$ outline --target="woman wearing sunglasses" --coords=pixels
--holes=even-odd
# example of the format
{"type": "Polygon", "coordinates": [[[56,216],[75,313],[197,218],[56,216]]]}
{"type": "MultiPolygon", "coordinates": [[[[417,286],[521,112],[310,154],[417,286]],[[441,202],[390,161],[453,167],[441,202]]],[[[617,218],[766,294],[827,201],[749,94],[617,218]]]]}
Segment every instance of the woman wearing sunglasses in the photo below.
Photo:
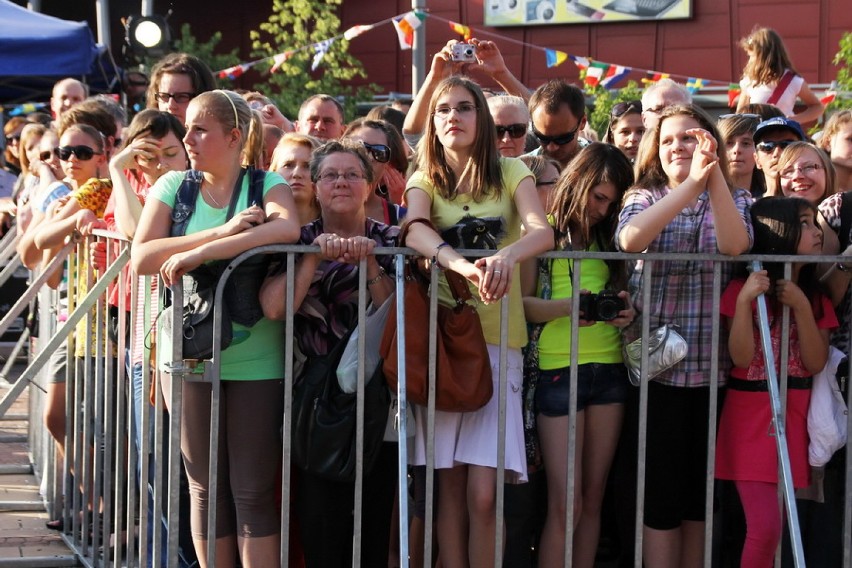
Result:
{"type": "Polygon", "coordinates": [[[617,102],[612,108],[610,114],[610,121],[605,135],[604,142],[614,145],[625,154],[632,163],[636,160],[639,150],[640,143],[645,132],[645,128],[642,119],[642,106],[639,100],[617,102]]]}
{"type": "Polygon", "coordinates": [[[402,139],[394,127],[385,121],[360,119],[351,122],[342,137],[361,143],[367,151],[373,170],[373,182],[365,206],[367,217],[375,219],[389,225],[398,225],[405,214],[405,208],[389,201],[389,197],[391,187],[405,187],[405,174],[408,164],[402,139]]]}
{"type": "Polygon", "coordinates": [[[524,154],[529,125],[530,115],[526,102],[520,97],[509,95],[498,95],[488,99],[488,106],[496,127],[497,141],[498,150],[503,157],[519,157],[524,154]]]}

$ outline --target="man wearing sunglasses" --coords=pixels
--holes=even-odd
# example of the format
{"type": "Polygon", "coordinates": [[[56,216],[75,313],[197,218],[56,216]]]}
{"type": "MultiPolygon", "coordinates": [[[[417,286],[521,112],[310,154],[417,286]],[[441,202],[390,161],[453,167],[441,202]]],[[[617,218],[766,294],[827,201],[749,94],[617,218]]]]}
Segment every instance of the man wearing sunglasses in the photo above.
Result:
{"type": "Polygon", "coordinates": [[[766,188],[774,188],[777,176],[777,164],[783,150],[791,143],[797,141],[805,141],[806,137],[799,123],[784,117],[775,117],[759,123],[754,134],[756,153],[756,167],[763,172],[766,188]]]}
{"type": "Polygon", "coordinates": [[[586,125],[585,97],[580,89],[560,79],[553,79],[536,89],[530,100],[529,106],[532,124],[532,132],[541,146],[527,155],[544,155],[555,160],[565,167],[588,141],[579,137],[579,133],[586,125]]]}
{"type": "Polygon", "coordinates": [[[498,150],[503,157],[518,157],[524,154],[530,118],[529,111],[525,101],[520,97],[509,95],[499,95],[488,98],[488,106],[496,127],[498,150]]]}

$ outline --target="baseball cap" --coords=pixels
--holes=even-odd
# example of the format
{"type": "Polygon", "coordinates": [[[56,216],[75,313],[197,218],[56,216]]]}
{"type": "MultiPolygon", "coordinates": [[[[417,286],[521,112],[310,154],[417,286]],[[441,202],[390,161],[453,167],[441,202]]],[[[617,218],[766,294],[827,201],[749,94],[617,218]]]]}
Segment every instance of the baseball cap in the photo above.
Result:
{"type": "Polygon", "coordinates": [[[758,124],[753,136],[755,142],[759,142],[768,132],[778,130],[786,130],[791,132],[797,136],[801,141],[805,141],[806,137],[799,123],[784,117],[773,117],[758,124]]]}

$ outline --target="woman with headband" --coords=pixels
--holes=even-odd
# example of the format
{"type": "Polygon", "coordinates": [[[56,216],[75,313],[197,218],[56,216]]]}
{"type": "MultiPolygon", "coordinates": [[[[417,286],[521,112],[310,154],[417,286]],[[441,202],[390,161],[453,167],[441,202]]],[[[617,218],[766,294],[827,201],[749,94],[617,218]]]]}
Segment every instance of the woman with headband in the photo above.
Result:
{"type": "MultiPolygon", "coordinates": [[[[192,167],[203,175],[196,201],[183,236],[171,236],[173,209],[185,174],[169,171],[153,185],[137,228],[132,254],[133,268],[140,274],[159,274],[168,287],[189,271],[212,261],[230,259],[252,248],[269,244],[294,242],[300,234],[292,196],[284,180],[277,173],[265,173],[262,203],[248,203],[251,173],[242,172],[242,164],[253,163],[262,146],[260,118],[236,92],[217,90],[198,95],[187,106],[185,144],[192,167]],[[236,212],[229,221],[226,214],[234,192],[238,192],[236,212]]],[[[216,566],[234,566],[238,549],[243,566],[279,566],[280,524],[275,501],[275,479],[281,456],[280,428],[282,423],[284,392],[284,358],[279,346],[284,323],[262,318],[250,327],[233,322],[233,341],[221,354],[221,380],[216,505],[216,566]]],[[[181,448],[190,484],[192,536],[201,565],[208,566],[207,538],[209,435],[211,392],[208,382],[186,382],[183,386],[183,404],[181,424],[181,448]]],[[[241,289],[239,301],[246,303],[257,302],[257,292],[241,289]]],[[[171,353],[167,338],[160,337],[158,353],[171,353]]]]}

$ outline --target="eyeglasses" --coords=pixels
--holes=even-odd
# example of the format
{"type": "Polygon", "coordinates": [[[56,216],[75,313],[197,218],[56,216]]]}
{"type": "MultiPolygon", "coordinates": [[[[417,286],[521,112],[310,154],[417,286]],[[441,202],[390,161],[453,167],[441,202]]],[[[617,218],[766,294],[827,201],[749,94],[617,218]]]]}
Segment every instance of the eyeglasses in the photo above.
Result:
{"type": "Polygon", "coordinates": [[[665,105],[660,105],[658,106],[644,109],[643,112],[645,112],[658,115],[662,113],[662,112],[665,107],[665,105]]]}
{"type": "Polygon", "coordinates": [[[519,123],[507,125],[496,125],[497,138],[502,139],[507,132],[512,139],[518,139],[526,136],[527,130],[527,124],[519,123]]]}
{"type": "Polygon", "coordinates": [[[795,141],[786,140],[784,141],[770,141],[760,142],[755,146],[758,150],[765,153],[769,153],[773,152],[777,148],[784,149],[795,141]]]}
{"type": "Polygon", "coordinates": [[[328,171],[318,175],[317,181],[327,184],[336,183],[338,179],[342,178],[347,182],[352,183],[360,181],[365,179],[363,174],[355,171],[343,172],[328,171]]]}
{"type": "Polygon", "coordinates": [[[806,164],[802,166],[795,166],[784,169],[780,174],[781,179],[792,179],[796,177],[796,172],[799,172],[803,175],[810,177],[823,168],[821,165],[813,163],[809,164],[806,164]]]}
{"type": "Polygon", "coordinates": [[[103,152],[98,152],[88,146],[82,145],[75,146],[64,146],[54,149],[54,153],[63,161],[68,161],[72,154],[82,161],[86,161],[91,160],[94,155],[101,155],[103,152]]]}
{"type": "Polygon", "coordinates": [[[451,111],[455,110],[461,116],[467,115],[475,111],[478,107],[472,103],[460,103],[457,107],[445,106],[437,107],[434,111],[434,115],[442,119],[447,119],[450,115],[451,111]]]}
{"type": "Polygon", "coordinates": [[[39,157],[41,161],[45,162],[50,160],[53,155],[57,155],[58,157],[58,152],[59,148],[57,147],[52,150],[47,150],[39,152],[39,157]]]}
{"type": "Polygon", "coordinates": [[[574,130],[566,133],[554,136],[547,136],[542,134],[533,128],[533,133],[541,145],[545,146],[551,143],[561,146],[569,143],[573,141],[580,127],[579,123],[574,130]]]}
{"type": "Polygon", "coordinates": [[[556,184],[558,180],[552,180],[548,181],[537,181],[535,184],[536,187],[545,187],[552,186],[556,184]]]}
{"type": "Polygon", "coordinates": [[[160,101],[164,103],[168,103],[172,98],[176,103],[181,104],[186,103],[197,95],[195,93],[185,92],[170,93],[164,92],[159,92],[154,96],[160,101]]]}
{"type": "Polygon", "coordinates": [[[382,163],[386,163],[390,160],[391,152],[389,146],[380,144],[369,144],[362,141],[361,143],[376,162],[382,163]]]}
{"type": "Polygon", "coordinates": [[[727,114],[723,114],[719,116],[719,119],[728,119],[732,118],[739,117],[750,119],[754,119],[756,120],[761,118],[761,116],[757,114],[749,113],[731,113],[727,114]]]}
{"type": "Polygon", "coordinates": [[[641,113],[642,109],[641,101],[637,100],[629,101],[616,103],[612,108],[610,114],[613,119],[619,118],[631,110],[641,113]]]}

